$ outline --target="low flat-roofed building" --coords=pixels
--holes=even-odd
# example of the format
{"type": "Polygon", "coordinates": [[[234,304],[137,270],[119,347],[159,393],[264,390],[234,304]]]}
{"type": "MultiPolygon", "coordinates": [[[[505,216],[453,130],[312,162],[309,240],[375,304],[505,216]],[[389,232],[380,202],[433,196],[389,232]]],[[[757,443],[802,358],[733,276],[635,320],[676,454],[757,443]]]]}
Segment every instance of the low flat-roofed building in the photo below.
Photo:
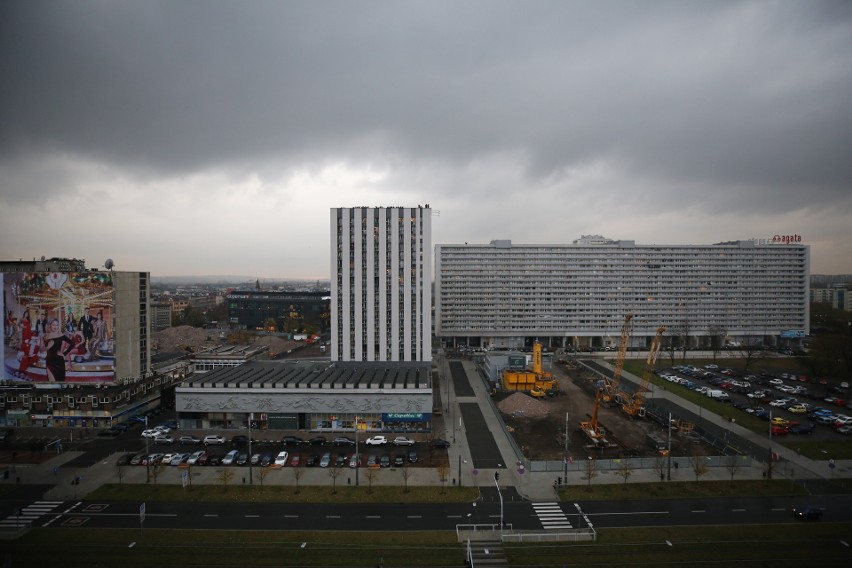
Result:
{"type": "Polygon", "coordinates": [[[218,346],[195,353],[191,357],[194,368],[192,372],[202,374],[222,368],[231,368],[239,366],[249,361],[258,357],[269,349],[265,346],[239,345],[218,345],[218,346]]]}
{"type": "Polygon", "coordinates": [[[235,368],[223,368],[189,379],[176,388],[176,409],[181,428],[240,428],[248,426],[261,430],[306,430],[318,432],[353,432],[357,430],[372,432],[429,432],[431,428],[433,402],[431,364],[427,362],[404,362],[252,361],[235,368]]]}

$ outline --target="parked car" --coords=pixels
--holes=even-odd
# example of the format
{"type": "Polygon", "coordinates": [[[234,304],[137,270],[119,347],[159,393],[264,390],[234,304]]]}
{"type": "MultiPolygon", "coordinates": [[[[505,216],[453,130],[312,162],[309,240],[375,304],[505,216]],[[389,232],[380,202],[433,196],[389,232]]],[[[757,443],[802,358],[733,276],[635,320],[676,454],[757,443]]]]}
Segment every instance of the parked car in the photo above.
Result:
{"type": "Polygon", "coordinates": [[[368,445],[383,445],[387,444],[387,438],[383,435],[378,435],[369,438],[364,442],[368,445]]]}
{"type": "Polygon", "coordinates": [[[243,466],[241,465],[246,465],[248,463],[249,457],[247,452],[240,452],[237,458],[236,463],[238,465],[243,466]]]}
{"type": "Polygon", "coordinates": [[[342,452],[337,455],[337,456],[335,460],[335,467],[344,467],[346,464],[348,460],[347,454],[342,452]]]}
{"type": "Polygon", "coordinates": [[[178,438],[178,445],[196,445],[201,443],[201,439],[193,436],[182,436],[178,438]]]}
{"type": "Polygon", "coordinates": [[[282,440],[283,446],[298,446],[304,443],[304,441],[302,438],[294,436],[285,436],[282,440]]]}
{"type": "Polygon", "coordinates": [[[405,456],[402,454],[398,454],[394,456],[394,466],[399,467],[401,467],[405,465],[405,456]]]}
{"type": "Polygon", "coordinates": [[[291,456],[289,465],[292,467],[299,467],[301,464],[301,457],[299,454],[295,454],[291,456]]]}
{"type": "Polygon", "coordinates": [[[789,429],[789,433],[798,435],[803,434],[812,434],[817,426],[812,422],[807,424],[794,426],[789,429]]]}
{"type": "Polygon", "coordinates": [[[319,465],[319,466],[323,468],[327,468],[331,463],[331,454],[327,452],[327,453],[323,454],[320,460],[319,465]]]}
{"type": "Polygon", "coordinates": [[[233,446],[242,447],[247,445],[249,441],[248,437],[244,435],[236,435],[231,438],[231,443],[233,446]]]}
{"type": "Polygon", "coordinates": [[[416,450],[412,449],[408,451],[408,461],[411,463],[417,463],[418,460],[418,456],[416,450]]]}
{"type": "Polygon", "coordinates": [[[283,466],[286,464],[288,456],[289,455],[287,451],[280,451],[276,457],[275,460],[274,464],[277,466],[283,466]]]}
{"type": "Polygon", "coordinates": [[[311,454],[305,461],[305,466],[308,467],[314,467],[318,465],[320,460],[320,456],[317,454],[311,454]]]}
{"type": "Polygon", "coordinates": [[[415,444],[415,440],[407,438],[403,436],[399,436],[401,437],[396,437],[393,441],[394,446],[410,446],[415,444]]]}
{"type": "Polygon", "coordinates": [[[240,451],[235,449],[230,451],[222,458],[221,463],[223,465],[233,465],[237,459],[239,455],[240,451]]]}
{"type": "Polygon", "coordinates": [[[225,445],[225,438],[220,435],[207,435],[203,441],[204,445],[225,445]]]}
{"type": "Polygon", "coordinates": [[[116,466],[123,466],[130,465],[136,454],[127,453],[120,456],[116,462],[116,466]]]}
{"type": "Polygon", "coordinates": [[[361,455],[359,454],[353,454],[350,459],[349,462],[349,466],[350,468],[354,468],[361,467],[362,465],[361,459],[361,455]]]}
{"type": "Polygon", "coordinates": [[[250,463],[252,466],[256,466],[260,465],[262,454],[260,453],[253,453],[250,459],[250,463]]]}
{"type": "Polygon", "coordinates": [[[261,458],[260,463],[261,467],[267,467],[271,465],[274,461],[274,456],[270,453],[264,453],[261,458]]]}
{"type": "Polygon", "coordinates": [[[190,453],[176,453],[172,458],[169,463],[172,466],[178,466],[187,461],[190,456],[190,453]]]}
{"type": "Polygon", "coordinates": [[[110,428],[101,430],[96,434],[100,437],[115,437],[119,436],[122,432],[121,430],[110,428]]]}
{"type": "Polygon", "coordinates": [[[338,437],[334,439],[333,444],[338,447],[343,446],[355,446],[355,441],[347,437],[338,437]]]}
{"type": "Polygon", "coordinates": [[[206,451],[200,450],[191,454],[187,459],[187,464],[192,465],[196,465],[199,459],[203,456],[207,455],[206,451]]]}
{"type": "Polygon", "coordinates": [[[322,446],[326,444],[327,439],[323,436],[315,436],[317,437],[312,437],[308,442],[309,445],[318,446],[322,446]]]}
{"type": "Polygon", "coordinates": [[[390,456],[391,455],[385,454],[381,456],[380,461],[380,467],[385,468],[390,467],[391,459],[390,461],[390,456]]]}
{"type": "Polygon", "coordinates": [[[166,435],[162,435],[155,437],[153,440],[155,444],[165,444],[169,445],[174,443],[174,438],[170,436],[166,435]]]}
{"type": "Polygon", "coordinates": [[[450,447],[450,442],[446,440],[440,439],[434,439],[431,444],[433,448],[438,448],[445,449],[450,447]]]}

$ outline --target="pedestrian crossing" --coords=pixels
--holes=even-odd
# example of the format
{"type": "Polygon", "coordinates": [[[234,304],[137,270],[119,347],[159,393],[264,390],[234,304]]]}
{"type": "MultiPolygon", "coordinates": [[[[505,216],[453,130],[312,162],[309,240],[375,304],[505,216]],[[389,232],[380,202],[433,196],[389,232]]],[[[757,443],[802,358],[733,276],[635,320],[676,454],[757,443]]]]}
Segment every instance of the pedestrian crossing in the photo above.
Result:
{"type": "Polygon", "coordinates": [[[544,503],[534,503],[533,508],[544,529],[549,530],[569,529],[573,528],[559,504],[555,502],[546,502],[544,503]]]}
{"type": "Polygon", "coordinates": [[[10,515],[0,520],[0,530],[13,530],[31,525],[38,519],[44,515],[49,513],[59,506],[63,504],[63,501],[37,501],[29,505],[24,507],[10,515]]]}

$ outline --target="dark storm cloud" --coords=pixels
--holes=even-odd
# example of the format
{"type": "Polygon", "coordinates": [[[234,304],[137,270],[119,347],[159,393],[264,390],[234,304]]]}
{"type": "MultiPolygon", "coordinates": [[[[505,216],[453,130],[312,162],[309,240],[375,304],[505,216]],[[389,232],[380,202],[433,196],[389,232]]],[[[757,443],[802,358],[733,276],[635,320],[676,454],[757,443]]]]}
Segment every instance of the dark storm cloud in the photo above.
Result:
{"type": "MultiPolygon", "coordinates": [[[[430,166],[458,172],[503,156],[513,156],[522,170],[517,183],[556,188],[575,172],[599,163],[618,178],[602,190],[612,202],[675,210],[689,203],[713,211],[787,212],[808,206],[849,208],[848,192],[852,178],[852,95],[852,2],[542,2],[7,2],[0,6],[0,103],[5,112],[0,137],[1,198],[13,202],[77,189],[56,172],[76,159],[117,169],[138,181],[177,177],[216,168],[239,178],[242,172],[278,172],[336,162],[404,166],[407,174],[430,166]]],[[[447,174],[433,189],[433,202],[477,192],[499,199],[495,191],[517,192],[525,187],[467,183],[467,176],[447,174]]]]}

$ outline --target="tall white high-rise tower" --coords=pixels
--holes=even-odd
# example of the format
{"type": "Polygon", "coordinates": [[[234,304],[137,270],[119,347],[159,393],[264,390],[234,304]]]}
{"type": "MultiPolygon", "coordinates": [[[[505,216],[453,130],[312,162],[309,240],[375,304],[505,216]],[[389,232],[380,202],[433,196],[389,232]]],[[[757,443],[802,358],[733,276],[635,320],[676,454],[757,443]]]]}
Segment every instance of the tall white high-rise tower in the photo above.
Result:
{"type": "Polygon", "coordinates": [[[411,208],[395,207],[375,207],[333,208],[330,213],[331,259],[331,361],[431,361],[431,211],[428,204],[411,208]]]}

